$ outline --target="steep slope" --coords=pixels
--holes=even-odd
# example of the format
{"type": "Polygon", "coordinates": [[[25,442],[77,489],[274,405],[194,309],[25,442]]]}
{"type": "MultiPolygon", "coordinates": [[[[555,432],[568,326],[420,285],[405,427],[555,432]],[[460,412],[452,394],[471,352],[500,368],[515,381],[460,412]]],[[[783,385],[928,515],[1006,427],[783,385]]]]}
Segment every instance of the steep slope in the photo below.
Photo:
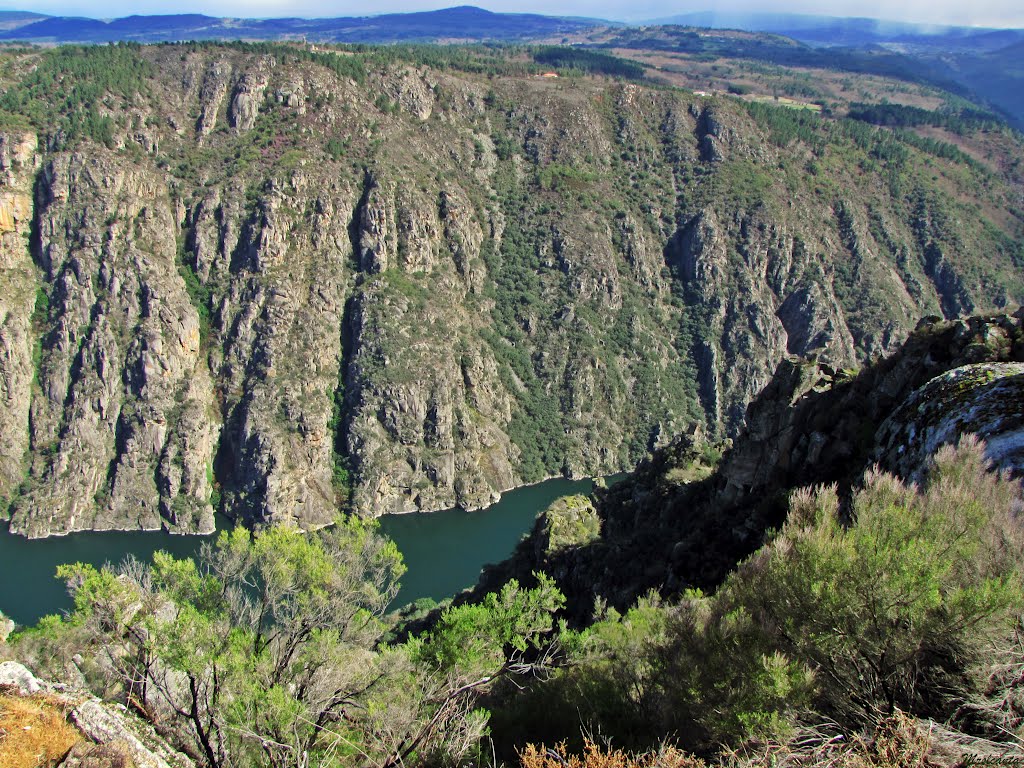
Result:
{"type": "Polygon", "coordinates": [[[746,427],[712,470],[718,447],[699,433],[683,435],[642,464],[629,478],[592,498],[558,502],[539,517],[534,529],[510,560],[487,570],[475,594],[481,594],[511,578],[528,579],[535,570],[553,575],[569,597],[569,612],[577,621],[589,620],[597,600],[625,610],[650,589],[676,595],[689,586],[712,590],[739,562],[760,547],[767,532],[784,523],[790,493],[800,487],[836,483],[845,497],[872,464],[917,482],[935,450],[969,433],[990,441],[986,455],[1003,470],[1024,473],[1020,410],[1024,362],[1024,309],[1014,315],[978,316],[951,321],[928,318],[896,352],[856,373],[837,371],[815,359],[782,360],[769,384],[748,407],[746,427]]]}
{"type": "Polygon", "coordinates": [[[922,316],[998,308],[1024,300],[1020,223],[1005,213],[1019,204],[1020,189],[980,163],[934,156],[882,129],[595,78],[540,79],[512,55],[446,49],[312,52],[299,46],[184,46],[75,49],[4,54],[0,123],[4,128],[4,284],[4,468],[0,485],[14,530],[37,536],[93,528],[210,529],[214,507],[248,522],[323,526],[347,503],[361,514],[482,506],[509,487],[555,474],[588,475],[624,469],[692,422],[724,437],[742,428],[746,404],[768,381],[780,357],[816,352],[839,367],[892,350],[922,316]]]}

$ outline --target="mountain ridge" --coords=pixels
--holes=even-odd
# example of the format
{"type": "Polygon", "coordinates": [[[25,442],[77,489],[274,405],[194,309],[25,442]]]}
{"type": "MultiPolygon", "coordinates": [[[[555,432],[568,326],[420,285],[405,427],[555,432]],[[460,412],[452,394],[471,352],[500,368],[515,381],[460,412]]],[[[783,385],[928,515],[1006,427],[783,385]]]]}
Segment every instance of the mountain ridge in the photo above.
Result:
{"type": "Polygon", "coordinates": [[[566,32],[576,32],[589,27],[609,24],[600,20],[562,17],[525,13],[495,13],[478,7],[464,5],[439,10],[344,17],[310,18],[299,17],[253,18],[215,17],[201,14],[135,15],[105,21],[82,17],[46,17],[0,33],[0,40],[42,40],[66,43],[131,41],[140,42],[169,42],[190,39],[278,39],[283,37],[302,38],[319,42],[384,42],[404,40],[432,41],[440,39],[505,40],[541,37],[566,32]]]}

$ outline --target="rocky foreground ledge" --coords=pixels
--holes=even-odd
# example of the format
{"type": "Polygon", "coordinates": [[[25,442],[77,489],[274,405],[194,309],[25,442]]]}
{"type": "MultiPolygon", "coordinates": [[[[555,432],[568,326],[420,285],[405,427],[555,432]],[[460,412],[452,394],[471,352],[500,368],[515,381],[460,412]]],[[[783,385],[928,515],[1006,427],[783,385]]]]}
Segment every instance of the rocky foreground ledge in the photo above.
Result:
{"type": "Polygon", "coordinates": [[[153,729],[123,707],[106,703],[76,686],[39,680],[23,665],[15,661],[0,662],[0,748],[0,755],[34,747],[42,765],[56,758],[61,768],[194,768],[194,763],[186,756],[170,747],[153,729]],[[33,729],[47,729],[45,734],[33,733],[33,729]],[[53,749],[66,751],[55,755],[53,749]]]}

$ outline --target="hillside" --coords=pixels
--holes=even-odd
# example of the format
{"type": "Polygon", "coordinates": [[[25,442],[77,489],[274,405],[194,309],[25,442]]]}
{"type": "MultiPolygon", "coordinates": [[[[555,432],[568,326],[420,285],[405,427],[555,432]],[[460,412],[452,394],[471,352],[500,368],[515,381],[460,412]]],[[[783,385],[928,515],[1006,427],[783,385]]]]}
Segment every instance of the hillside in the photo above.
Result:
{"type": "Polygon", "coordinates": [[[57,573],[74,596],[74,610],[9,636],[0,616],[0,660],[0,691],[0,761],[12,768],[89,765],[225,768],[286,765],[395,767],[458,764],[471,758],[486,766],[674,768],[835,768],[937,768],[1020,761],[1023,720],[1020,634],[1024,561],[1020,483],[991,469],[1024,472],[1024,310],[1011,315],[925,320],[894,354],[853,374],[810,360],[785,360],[748,412],[749,427],[720,460],[697,432],[658,452],[625,482],[589,500],[571,496],[553,504],[519,554],[540,554],[541,571],[440,611],[414,635],[385,612],[404,569],[397,549],[356,516],[309,535],[287,526],[225,532],[194,561],[160,553],[149,563],[62,566],[57,573]],[[638,597],[636,577],[668,579],[638,597]],[[863,470],[869,457],[896,471],[863,470]]]}
{"type": "MultiPolygon", "coordinates": [[[[345,505],[364,515],[486,505],[505,489],[550,475],[599,475],[625,468],[696,422],[716,438],[738,434],[748,402],[766,385],[781,358],[814,352],[840,369],[893,350],[922,317],[994,310],[1024,301],[1020,176],[944,144],[858,122],[565,71],[560,78],[537,77],[546,68],[519,50],[416,48],[310,50],[299,46],[188,44],[0,53],[0,228],[3,232],[0,487],[13,530],[36,536],[86,529],[211,530],[215,508],[248,523],[291,521],[308,530],[328,524],[345,505]]],[[[1019,157],[1018,136],[997,130],[989,139],[1019,157]]]]}
{"type": "Polygon", "coordinates": [[[666,66],[692,78],[698,77],[709,84],[691,83],[686,87],[724,89],[729,81],[713,87],[709,81],[721,80],[728,70],[754,76],[754,82],[767,76],[771,87],[759,93],[797,95],[805,102],[825,103],[835,97],[836,83],[864,97],[876,90],[881,80],[886,90],[879,100],[902,102],[913,91],[931,91],[930,98],[948,99],[951,95],[998,111],[1010,124],[1024,128],[1024,112],[1018,57],[1013,56],[1024,33],[1016,29],[958,36],[955,29],[942,36],[923,33],[885,36],[878,40],[862,39],[857,27],[871,28],[878,23],[857,24],[868,20],[839,20],[819,27],[787,29],[753,21],[741,30],[669,25],[620,29],[590,29],[568,37],[573,43],[609,49],[659,66],[658,56],[681,60],[682,66],[666,66]],[[744,31],[766,28],[771,32],[744,31]]]}
{"type": "Polygon", "coordinates": [[[311,42],[386,43],[395,42],[476,41],[499,40],[508,41],[537,39],[574,32],[604,23],[596,20],[570,19],[533,14],[495,13],[471,6],[462,6],[433,11],[314,19],[296,18],[246,19],[212,17],[198,14],[132,16],[107,20],[60,16],[42,17],[29,14],[13,14],[0,20],[0,40],[42,43],[99,43],[125,41],[147,43],[195,40],[307,40],[311,42]]]}
{"type": "MultiPolygon", "coordinates": [[[[875,89],[878,79],[886,81],[886,96],[923,87],[944,92],[996,111],[1019,129],[1024,128],[1024,92],[1014,47],[1024,39],[1024,30],[929,25],[871,19],[773,13],[713,11],[685,14],[634,26],[598,19],[517,13],[494,13],[471,5],[429,11],[335,18],[227,18],[193,14],[137,15],[112,19],[52,16],[14,11],[0,11],[0,45],[91,44],[121,42],[150,43],[196,41],[282,41],[318,43],[381,44],[464,43],[572,44],[578,47],[611,47],[655,63],[657,56],[685,57],[686,65],[681,69],[688,77],[714,81],[705,70],[733,69],[803,79],[797,86],[807,97],[817,79],[840,80],[863,99],[875,89]]],[[[770,96],[793,85],[773,77],[770,96]]],[[[673,82],[702,91],[702,84],[673,82]]],[[[727,83],[710,88],[726,90],[727,83]]]]}
{"type": "Polygon", "coordinates": [[[864,48],[876,46],[915,52],[933,51],[980,52],[996,50],[1024,38],[1024,30],[930,24],[894,21],[882,19],[785,13],[753,12],[705,11],[652,20],[648,25],[655,26],[669,25],[755,31],[781,35],[814,45],[837,47],[864,48]]]}
{"type": "Polygon", "coordinates": [[[673,598],[693,587],[711,591],[783,524],[795,489],[835,484],[844,504],[874,464],[910,482],[920,482],[935,451],[969,433],[990,441],[988,456],[1003,470],[1024,476],[1024,421],[1019,411],[1024,382],[1024,309],[1011,316],[970,317],[951,321],[928,318],[890,355],[856,370],[837,370],[816,358],[782,360],[769,383],[749,406],[744,430],[728,443],[717,442],[698,431],[683,435],[642,463],[628,479],[587,499],[562,500],[544,513],[511,559],[486,571],[475,593],[478,597],[514,577],[527,584],[533,572],[553,576],[568,599],[568,614],[580,623],[590,622],[596,601],[625,612],[651,589],[673,598]]]}

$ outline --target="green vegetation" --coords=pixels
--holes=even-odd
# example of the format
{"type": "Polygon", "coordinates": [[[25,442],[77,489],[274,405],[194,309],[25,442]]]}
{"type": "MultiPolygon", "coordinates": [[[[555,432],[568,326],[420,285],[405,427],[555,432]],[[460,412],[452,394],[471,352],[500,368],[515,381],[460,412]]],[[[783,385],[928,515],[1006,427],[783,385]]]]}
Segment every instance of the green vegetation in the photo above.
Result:
{"type": "Polygon", "coordinates": [[[89,682],[109,698],[120,699],[160,725],[162,731],[202,767],[271,766],[415,765],[454,762],[474,755],[489,716],[475,704],[481,692],[499,678],[527,675],[539,665],[530,657],[552,632],[552,613],[562,605],[562,597],[544,577],[529,591],[512,582],[480,604],[446,609],[430,633],[395,646],[379,644],[388,627],[382,618],[404,569],[395,546],[378,535],[371,523],[351,519],[309,536],[282,526],[253,535],[241,529],[221,534],[215,548],[207,548],[199,563],[158,553],[151,567],[130,561],[116,570],[77,564],[59,569],[74,594],[75,609],[68,618],[48,617],[18,639],[18,650],[57,674],[72,653],[81,653],[89,682]]]}
{"type": "Polygon", "coordinates": [[[374,66],[383,67],[395,64],[410,64],[442,70],[452,70],[493,76],[498,75],[511,76],[535,73],[539,68],[519,59],[524,50],[520,47],[507,45],[437,45],[397,44],[384,46],[361,45],[343,46],[348,50],[365,55],[374,66]]]}
{"type": "Polygon", "coordinates": [[[745,102],[744,106],[759,125],[768,129],[772,142],[781,147],[785,147],[794,141],[800,141],[818,152],[824,148],[825,140],[822,134],[820,116],[805,110],[794,110],[758,102],[745,102]]]}
{"type": "Polygon", "coordinates": [[[541,190],[558,192],[579,191],[586,188],[598,179],[595,173],[558,163],[551,163],[538,170],[537,183],[541,190]]]}
{"type": "Polygon", "coordinates": [[[576,71],[589,74],[597,74],[636,80],[644,79],[646,69],[643,66],[632,61],[611,55],[584,49],[552,46],[540,48],[533,53],[533,59],[539,64],[549,67],[576,71]]]}
{"type": "Polygon", "coordinates": [[[962,135],[979,130],[1001,129],[1002,123],[995,114],[985,111],[971,108],[935,110],[896,104],[875,104],[851,103],[848,113],[848,118],[887,127],[907,127],[932,126],[941,127],[962,135]]]}
{"type": "Polygon", "coordinates": [[[179,272],[185,284],[185,288],[190,300],[198,315],[200,330],[200,340],[202,344],[208,343],[211,331],[211,311],[212,287],[207,283],[202,282],[193,267],[179,256],[179,272]]]}
{"type": "Polygon", "coordinates": [[[153,67],[139,55],[141,46],[125,43],[110,46],[64,46],[45,53],[34,70],[15,88],[8,88],[0,97],[0,124],[10,124],[12,119],[5,116],[15,115],[14,121],[26,121],[41,132],[48,132],[60,146],[72,146],[85,138],[110,147],[114,146],[116,129],[115,114],[120,111],[120,102],[132,100],[136,95],[147,93],[147,81],[153,74],[153,67]]]}
{"type": "Polygon", "coordinates": [[[570,737],[573,749],[583,749],[582,734],[598,732],[620,746],[648,749],[669,732],[679,746],[705,753],[754,739],[786,739],[799,724],[829,719],[850,734],[901,712],[975,729],[986,727],[981,709],[963,704],[985,697],[992,654],[1013,653],[1015,624],[1024,606],[1021,589],[1024,541],[1014,510],[1020,499],[1020,486],[987,473],[980,446],[970,441],[957,450],[946,447],[937,456],[924,491],[882,474],[871,473],[853,499],[850,522],[844,523],[835,487],[798,491],[792,496],[787,523],[764,547],[739,566],[713,596],[691,591],[677,604],[663,604],[652,596],[621,616],[613,612],[582,632],[562,635],[569,660],[555,677],[510,700],[494,715],[497,738],[519,745],[528,740],[556,743],[570,737]]]}

